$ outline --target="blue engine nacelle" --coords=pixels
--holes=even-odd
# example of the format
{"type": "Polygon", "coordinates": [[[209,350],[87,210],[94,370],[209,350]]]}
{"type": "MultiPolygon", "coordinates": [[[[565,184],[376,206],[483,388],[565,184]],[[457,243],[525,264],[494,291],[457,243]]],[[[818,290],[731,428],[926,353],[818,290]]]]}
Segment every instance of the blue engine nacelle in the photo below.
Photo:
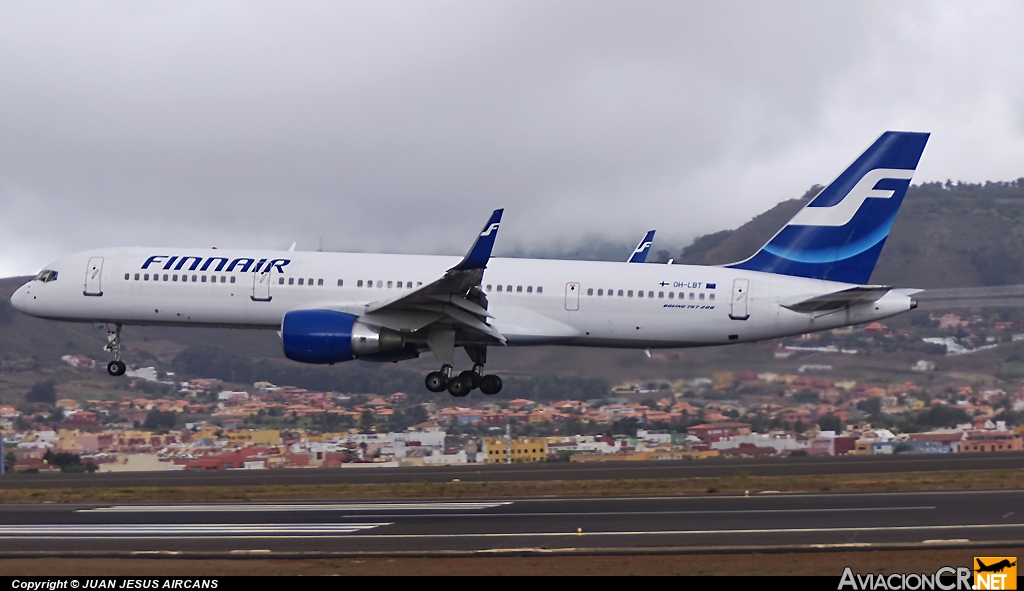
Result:
{"type": "Polygon", "coordinates": [[[295,310],[287,313],[284,318],[281,333],[285,356],[294,361],[315,364],[327,364],[347,361],[364,356],[376,356],[381,353],[403,349],[405,345],[405,338],[401,333],[387,328],[369,325],[358,320],[357,315],[327,310],[295,310]]]}

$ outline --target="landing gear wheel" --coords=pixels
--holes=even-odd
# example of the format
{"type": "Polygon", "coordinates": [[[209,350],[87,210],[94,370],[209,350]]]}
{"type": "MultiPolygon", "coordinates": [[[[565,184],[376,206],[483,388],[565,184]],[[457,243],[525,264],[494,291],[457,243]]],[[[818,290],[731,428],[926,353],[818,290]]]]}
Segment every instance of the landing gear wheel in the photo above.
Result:
{"type": "Polygon", "coordinates": [[[448,386],[448,378],[443,372],[438,371],[429,373],[426,377],[425,384],[427,389],[432,392],[437,393],[443,392],[448,386]]]}
{"type": "Polygon", "coordinates": [[[463,397],[469,394],[472,389],[472,383],[470,378],[461,375],[449,381],[447,388],[451,395],[457,397],[463,397]]]}
{"type": "Polygon", "coordinates": [[[119,360],[114,360],[108,363],[107,368],[108,373],[112,376],[119,376],[123,375],[126,371],[126,366],[124,362],[119,360]]]}
{"type": "Polygon", "coordinates": [[[471,389],[475,389],[479,387],[479,382],[481,377],[480,374],[475,371],[471,370],[465,370],[459,374],[459,377],[462,378],[468,379],[471,385],[471,389]]]}
{"type": "Polygon", "coordinates": [[[486,395],[493,395],[499,393],[502,387],[502,381],[497,375],[489,374],[480,378],[479,387],[482,393],[486,395]]]}

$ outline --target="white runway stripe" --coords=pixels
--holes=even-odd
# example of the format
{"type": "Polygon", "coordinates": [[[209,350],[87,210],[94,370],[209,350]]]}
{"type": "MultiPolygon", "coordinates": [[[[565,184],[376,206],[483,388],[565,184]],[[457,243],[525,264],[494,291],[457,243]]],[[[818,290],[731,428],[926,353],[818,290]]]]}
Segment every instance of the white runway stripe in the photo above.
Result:
{"type": "Polygon", "coordinates": [[[1024,524],[971,524],[965,525],[888,526],[866,527],[781,528],[748,529],[624,531],[581,531],[494,533],[428,534],[362,534],[358,538],[381,539],[452,538],[518,538],[541,537],[608,536],[654,536],[679,535],[766,534],[805,533],[851,533],[874,532],[903,532],[945,530],[1014,529],[1024,528],[1024,524]]]}
{"type": "Polygon", "coordinates": [[[358,511],[392,511],[425,510],[431,511],[478,510],[487,509],[511,504],[511,502],[432,502],[410,503],[337,503],[315,504],[195,504],[151,505],[123,505],[82,509],[76,512],[125,513],[185,513],[208,512],[292,512],[337,511],[353,512],[358,511]]]}
{"type": "Polygon", "coordinates": [[[293,537],[341,535],[388,525],[391,523],[313,523],[309,524],[52,524],[30,525],[0,525],[0,537],[67,537],[86,536],[109,537],[157,537],[172,536],[227,537],[245,536],[254,537],[293,537]]]}

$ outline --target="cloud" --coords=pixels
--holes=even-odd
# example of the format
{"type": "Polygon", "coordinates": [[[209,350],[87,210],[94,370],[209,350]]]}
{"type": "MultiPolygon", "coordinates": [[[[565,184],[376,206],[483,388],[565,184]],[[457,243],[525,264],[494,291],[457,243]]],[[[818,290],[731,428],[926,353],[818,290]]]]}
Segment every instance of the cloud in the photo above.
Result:
{"type": "Polygon", "coordinates": [[[3,3],[0,14],[0,274],[32,274],[49,260],[73,251],[116,244],[283,248],[297,240],[300,248],[368,251],[461,253],[493,207],[507,208],[498,251],[544,244],[574,244],[596,234],[630,242],[655,227],[661,244],[684,245],[695,236],[732,226],[833,176],[886,128],[934,131],[916,180],[1003,180],[1022,176],[1021,110],[1024,86],[1014,59],[1024,50],[1018,31],[1024,9],[1013,3],[715,3],[345,2],[3,3]]]}

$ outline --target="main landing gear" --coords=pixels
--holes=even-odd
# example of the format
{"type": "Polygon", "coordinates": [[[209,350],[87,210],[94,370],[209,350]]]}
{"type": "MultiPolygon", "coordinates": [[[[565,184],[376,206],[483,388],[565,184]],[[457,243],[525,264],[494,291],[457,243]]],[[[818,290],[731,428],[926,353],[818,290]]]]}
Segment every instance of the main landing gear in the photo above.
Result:
{"type": "Polygon", "coordinates": [[[120,358],[120,340],[121,324],[116,324],[113,332],[107,326],[107,335],[108,341],[104,348],[105,351],[114,353],[114,360],[108,363],[107,368],[108,373],[112,376],[122,376],[126,371],[126,364],[120,358]]]}
{"type": "Polygon", "coordinates": [[[479,364],[474,365],[473,369],[464,371],[453,377],[453,369],[452,365],[444,364],[440,371],[431,372],[426,376],[425,385],[432,392],[438,393],[447,389],[450,394],[456,397],[463,397],[467,395],[473,390],[479,388],[482,393],[489,395],[497,394],[501,390],[502,384],[501,378],[494,374],[483,375],[483,365],[479,364]]]}

